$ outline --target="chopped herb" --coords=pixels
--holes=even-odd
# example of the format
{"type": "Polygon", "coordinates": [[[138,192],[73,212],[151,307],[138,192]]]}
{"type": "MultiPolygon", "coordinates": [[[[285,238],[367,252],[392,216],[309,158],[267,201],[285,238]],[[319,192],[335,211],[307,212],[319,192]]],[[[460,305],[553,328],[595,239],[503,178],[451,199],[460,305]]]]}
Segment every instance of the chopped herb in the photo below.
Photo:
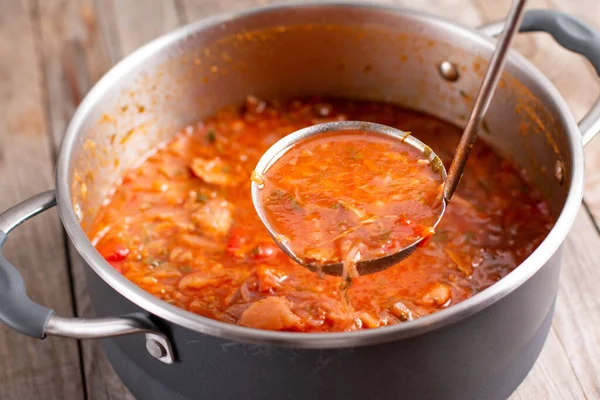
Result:
{"type": "Polygon", "coordinates": [[[475,234],[475,233],[471,231],[467,231],[464,236],[467,241],[470,241],[474,239],[476,235],[475,234]]]}
{"type": "Polygon", "coordinates": [[[460,89],[459,92],[460,95],[464,98],[468,99],[469,97],[469,96],[464,90],[460,89]]]}
{"type": "Polygon", "coordinates": [[[256,256],[260,254],[261,253],[261,249],[260,246],[256,246],[250,250],[249,255],[254,256],[256,256]]]}
{"type": "Polygon", "coordinates": [[[197,195],[197,201],[201,203],[204,203],[208,201],[209,197],[207,194],[200,192],[197,195]]]}
{"type": "Polygon", "coordinates": [[[490,133],[490,130],[486,120],[484,118],[482,121],[482,128],[486,133],[490,133]]]}
{"type": "Polygon", "coordinates": [[[346,150],[350,153],[349,154],[350,158],[357,160],[364,158],[363,157],[362,153],[357,149],[355,147],[351,147],[346,150]]]}
{"type": "Polygon", "coordinates": [[[216,140],[216,133],[214,129],[210,129],[207,133],[206,137],[208,141],[210,144],[214,144],[216,140]]]}
{"type": "Polygon", "coordinates": [[[449,232],[445,230],[438,230],[433,237],[433,240],[438,243],[444,243],[448,241],[449,239],[449,232]]]}
{"type": "Polygon", "coordinates": [[[154,224],[152,223],[148,223],[150,224],[146,224],[143,228],[143,240],[144,244],[145,244],[152,240],[154,236],[153,234],[154,224]]]}
{"type": "Polygon", "coordinates": [[[145,264],[148,265],[152,268],[155,268],[161,265],[162,261],[154,258],[152,257],[148,257],[141,261],[145,264]]]}
{"type": "Polygon", "coordinates": [[[301,205],[295,198],[291,198],[290,201],[291,205],[294,210],[298,211],[302,210],[302,206],[301,205]]]}
{"type": "Polygon", "coordinates": [[[348,206],[341,201],[337,200],[333,205],[332,203],[331,208],[336,209],[344,209],[344,210],[348,209],[348,206]]]}
{"type": "Polygon", "coordinates": [[[488,182],[482,179],[479,179],[478,181],[478,185],[484,190],[487,192],[490,192],[491,190],[490,186],[488,182]]]}
{"type": "Polygon", "coordinates": [[[286,202],[290,202],[291,206],[294,210],[301,210],[302,208],[301,204],[290,194],[282,190],[278,189],[273,189],[269,195],[269,199],[268,203],[271,204],[286,202]]]}
{"type": "Polygon", "coordinates": [[[425,145],[422,152],[423,156],[427,159],[429,159],[429,158],[433,152],[431,148],[429,146],[425,145]]]}
{"type": "Polygon", "coordinates": [[[226,173],[230,173],[231,171],[231,167],[228,165],[224,165],[221,169],[222,172],[226,173]]]}
{"type": "Polygon", "coordinates": [[[273,200],[277,200],[282,198],[285,197],[286,193],[283,191],[279,189],[274,189],[270,192],[269,197],[273,200]]]}
{"type": "Polygon", "coordinates": [[[434,173],[438,173],[443,167],[443,163],[439,157],[434,157],[430,164],[432,170],[434,173]]]}
{"type": "Polygon", "coordinates": [[[392,232],[390,229],[389,231],[385,232],[379,236],[379,239],[382,241],[387,241],[389,238],[392,232]]]}
{"type": "Polygon", "coordinates": [[[180,267],[180,270],[185,273],[189,273],[193,271],[193,268],[191,266],[185,265],[180,267]]]}

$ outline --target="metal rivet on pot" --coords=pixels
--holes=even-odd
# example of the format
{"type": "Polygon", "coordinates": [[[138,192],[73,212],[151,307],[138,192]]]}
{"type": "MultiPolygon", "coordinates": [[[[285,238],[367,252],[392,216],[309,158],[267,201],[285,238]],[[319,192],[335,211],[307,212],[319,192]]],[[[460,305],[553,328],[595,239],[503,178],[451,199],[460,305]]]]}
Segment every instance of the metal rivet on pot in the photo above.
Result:
{"type": "Polygon", "coordinates": [[[160,359],[166,355],[167,355],[167,352],[163,345],[157,341],[152,339],[147,339],[146,342],[146,347],[148,352],[155,358],[160,359]]]}
{"type": "Polygon", "coordinates": [[[564,165],[562,161],[561,160],[557,160],[555,167],[555,175],[554,173],[555,178],[560,185],[562,185],[564,181],[564,165]]]}
{"type": "Polygon", "coordinates": [[[453,82],[458,80],[459,78],[459,73],[457,68],[450,62],[446,60],[440,63],[438,67],[440,73],[442,77],[448,81],[449,81],[453,82]]]}

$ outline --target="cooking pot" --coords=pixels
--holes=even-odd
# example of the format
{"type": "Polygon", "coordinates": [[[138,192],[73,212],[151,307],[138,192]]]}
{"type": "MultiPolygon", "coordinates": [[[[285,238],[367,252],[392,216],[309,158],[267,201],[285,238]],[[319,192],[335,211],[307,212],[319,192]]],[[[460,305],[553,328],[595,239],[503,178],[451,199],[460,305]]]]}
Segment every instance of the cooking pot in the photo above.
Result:
{"type": "MultiPolygon", "coordinates": [[[[501,21],[477,31],[416,11],[370,4],[320,3],[264,7],[239,13],[213,17],[188,25],[151,42],[122,61],[103,77],[81,103],[66,132],[58,160],[55,191],[42,193],[0,214],[0,245],[16,225],[58,203],[61,220],[74,246],[87,263],[86,276],[97,319],[62,318],[27,298],[21,276],[9,262],[0,256],[0,320],[18,332],[41,339],[48,335],[76,338],[112,338],[103,343],[110,362],[134,395],[141,399],[198,398],[223,399],[314,399],[319,397],[373,399],[502,399],[508,397],[529,372],[542,348],[552,320],[561,264],[561,246],[580,207],[583,187],[583,147],[600,129],[600,103],[577,125],[556,88],[524,58],[511,51],[500,87],[489,109],[481,136],[499,153],[510,158],[545,195],[557,220],[547,238],[522,264],[496,284],[461,303],[415,321],[359,332],[311,334],[255,330],[208,319],[175,307],[142,290],[114,270],[95,249],[85,233],[114,182],[144,154],[187,124],[203,119],[226,105],[239,103],[249,94],[266,99],[312,95],[347,97],[391,102],[463,125],[494,45],[490,36],[502,31],[501,21]]],[[[520,31],[546,31],[565,47],[585,55],[600,73],[600,34],[568,15],[551,11],[529,11],[520,31]]]]}

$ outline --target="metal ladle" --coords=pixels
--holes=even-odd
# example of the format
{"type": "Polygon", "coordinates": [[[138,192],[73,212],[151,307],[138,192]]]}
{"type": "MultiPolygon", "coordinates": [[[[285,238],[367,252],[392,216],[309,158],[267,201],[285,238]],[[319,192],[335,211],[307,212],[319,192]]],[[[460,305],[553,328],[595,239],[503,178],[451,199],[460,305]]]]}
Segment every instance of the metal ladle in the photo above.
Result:
{"type": "MultiPolygon", "coordinates": [[[[464,130],[452,161],[448,174],[437,156],[421,141],[397,129],[379,124],[357,121],[331,122],[308,127],[289,134],[277,142],[263,154],[255,169],[256,174],[263,176],[280,157],[300,142],[316,135],[334,131],[352,130],[382,134],[396,138],[421,151],[430,162],[437,162],[441,165],[440,173],[444,181],[443,201],[439,216],[433,227],[434,228],[439,224],[447,206],[458,185],[483,118],[495,91],[504,67],[506,57],[512,41],[520,25],[525,6],[526,0],[513,0],[506,22],[505,29],[495,49],[478,92],[466,126],[464,130]]],[[[275,241],[284,252],[299,264],[313,271],[318,271],[332,275],[341,275],[343,271],[343,263],[335,263],[316,266],[307,264],[290,249],[279,233],[275,231],[267,219],[260,194],[261,186],[254,180],[251,185],[252,200],[259,217],[275,241]]],[[[377,258],[359,261],[356,266],[359,275],[366,275],[386,269],[398,263],[413,253],[424,238],[420,239],[392,254],[377,258]]]]}

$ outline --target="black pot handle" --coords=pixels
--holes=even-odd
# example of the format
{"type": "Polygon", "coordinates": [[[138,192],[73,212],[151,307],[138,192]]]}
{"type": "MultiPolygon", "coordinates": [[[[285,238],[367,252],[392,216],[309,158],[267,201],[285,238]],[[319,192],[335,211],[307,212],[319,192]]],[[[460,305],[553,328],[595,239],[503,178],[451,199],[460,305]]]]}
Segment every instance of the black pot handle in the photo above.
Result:
{"type": "Polygon", "coordinates": [[[144,333],[146,338],[146,347],[151,356],[167,364],[174,362],[174,354],[169,339],[152,322],[147,316],[141,313],[136,313],[110,318],[85,319],[79,318],[64,318],[56,316],[53,310],[42,306],[34,302],[27,296],[24,282],[20,273],[2,254],[2,248],[10,232],[19,225],[34,216],[56,205],[55,191],[47,191],[32,197],[0,214],[0,321],[19,333],[36,338],[42,339],[49,335],[82,339],[87,338],[104,338],[139,333],[144,333]]]}
{"type": "MultiPolygon", "coordinates": [[[[4,323],[16,331],[35,338],[45,338],[45,328],[50,317],[54,314],[53,310],[42,306],[30,300],[26,293],[24,282],[21,275],[15,267],[9,262],[4,257],[0,252],[0,319],[4,323]]],[[[0,215],[0,251],[11,230],[28,219],[56,205],[56,200],[53,192],[44,192],[27,200],[20,204],[9,209],[0,215]]]]}
{"type": "Polygon", "coordinates": [[[584,22],[570,15],[563,12],[551,10],[531,10],[526,13],[523,20],[520,28],[520,32],[530,32],[543,31],[548,33],[561,45],[567,49],[582,55],[586,57],[595,69],[598,75],[600,75],[600,33],[584,22]]]}
{"type": "MultiPolygon", "coordinates": [[[[587,58],[600,77],[600,32],[584,22],[564,12],[553,10],[530,10],[525,13],[519,32],[545,32],[549,34],[562,46],[587,58]]],[[[600,97],[579,123],[584,145],[588,143],[600,130],[600,97]]],[[[503,31],[504,21],[497,21],[479,28],[481,32],[489,36],[497,36],[503,31]]]]}

